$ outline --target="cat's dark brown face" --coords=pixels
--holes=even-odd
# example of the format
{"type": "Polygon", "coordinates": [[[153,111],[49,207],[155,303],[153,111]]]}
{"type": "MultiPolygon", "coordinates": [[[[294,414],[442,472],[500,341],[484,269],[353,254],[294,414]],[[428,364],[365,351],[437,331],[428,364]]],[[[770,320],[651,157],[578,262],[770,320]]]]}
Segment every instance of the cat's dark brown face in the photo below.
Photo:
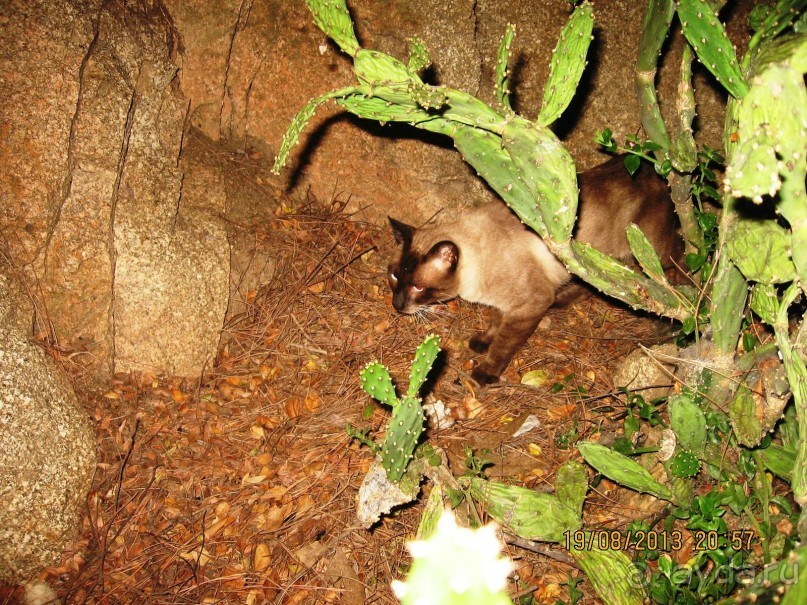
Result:
{"type": "Polygon", "coordinates": [[[417,228],[389,218],[395,240],[401,247],[397,255],[388,267],[388,281],[393,294],[392,302],[395,309],[399,312],[409,314],[414,313],[426,305],[446,301],[457,296],[456,279],[456,268],[459,257],[458,247],[452,242],[447,240],[435,243],[426,250],[420,250],[416,239],[417,228]]]}

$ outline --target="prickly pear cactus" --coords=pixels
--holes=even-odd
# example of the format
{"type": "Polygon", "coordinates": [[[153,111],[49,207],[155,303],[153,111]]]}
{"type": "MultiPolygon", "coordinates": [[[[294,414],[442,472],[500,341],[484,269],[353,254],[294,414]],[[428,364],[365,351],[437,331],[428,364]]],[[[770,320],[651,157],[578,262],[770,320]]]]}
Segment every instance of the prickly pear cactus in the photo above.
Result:
{"type": "Polygon", "coordinates": [[[410,38],[409,58],[407,66],[413,72],[419,72],[431,65],[431,61],[427,50],[423,42],[417,37],[410,38]]]}
{"type": "Polygon", "coordinates": [[[594,21],[592,4],[584,2],[572,15],[562,30],[559,41],[554,49],[550,66],[550,74],[545,87],[542,106],[537,121],[541,125],[547,126],[554,122],[566,108],[574,95],[586,64],[586,55],[592,35],[594,21]]]}
{"type": "Polygon", "coordinates": [[[403,605],[415,605],[423,603],[438,605],[512,605],[506,593],[507,577],[514,567],[509,560],[500,556],[502,545],[496,536],[496,529],[494,525],[473,529],[458,527],[453,514],[447,510],[442,513],[435,532],[429,539],[410,542],[406,545],[414,559],[406,580],[393,582],[392,589],[403,605]]]}
{"type": "MultiPolygon", "coordinates": [[[[389,480],[393,483],[399,482],[404,474],[422,433],[425,417],[418,393],[422,387],[440,350],[438,336],[430,334],[418,348],[412,366],[408,391],[404,398],[398,398],[387,368],[377,361],[370,362],[360,373],[360,382],[364,390],[371,396],[393,408],[384,443],[379,445],[378,452],[389,480]]],[[[355,431],[349,430],[348,434],[354,437],[355,431]]]]}
{"type": "Polygon", "coordinates": [[[377,361],[372,361],[366,365],[360,374],[360,383],[367,394],[381,402],[393,407],[398,404],[398,399],[387,368],[377,361]]]}
{"type": "Polygon", "coordinates": [[[500,46],[496,68],[495,93],[500,105],[498,111],[467,93],[448,87],[426,85],[416,73],[426,62],[423,45],[414,44],[408,65],[384,53],[359,48],[347,21],[344,0],[308,0],[318,24],[328,36],[338,36],[337,42],[352,58],[359,85],[331,92],[310,101],[292,122],[275,161],[273,172],[279,171],[317,107],[328,100],[333,100],[359,117],[381,121],[401,121],[420,128],[452,137],[458,150],[524,222],[544,238],[549,248],[572,272],[608,294],[634,307],[683,321],[693,313],[692,304],[665,282],[630,270],[606,255],[597,255],[569,244],[576,217],[578,191],[574,162],[555,135],[546,126],[555,120],[569,104],[584,68],[593,25],[593,7],[587,1],[575,8],[562,32],[554,54],[539,118],[534,122],[515,115],[509,105],[508,63],[514,30],[509,26],[500,46]]]}
{"type": "Polygon", "coordinates": [[[660,499],[670,500],[674,497],[672,491],[653,477],[648,470],[632,459],[608,447],[592,442],[581,442],[576,445],[584,460],[598,471],[610,479],[637,491],[654,495],[660,499]]]}
{"type": "Polygon", "coordinates": [[[439,337],[435,335],[429,335],[419,347],[416,351],[415,358],[411,367],[410,380],[407,396],[412,398],[416,397],[423,385],[440,351],[439,344],[439,337]]]}
{"type": "Polygon", "coordinates": [[[690,452],[682,450],[675,455],[670,462],[670,470],[675,477],[682,478],[689,478],[695,476],[698,472],[700,468],[700,462],[697,456],[690,452]]]}
{"type": "MultiPolygon", "coordinates": [[[[566,533],[578,529],[582,524],[582,502],[578,498],[561,500],[561,494],[540,493],[528,488],[490,481],[477,477],[468,479],[468,492],[475,501],[479,502],[490,516],[513,533],[528,540],[555,542],[562,542],[566,533]]],[[[584,496],[587,489],[587,477],[583,476],[581,489],[584,496]]],[[[563,497],[569,496],[568,491],[563,497]]]]}
{"type": "Polygon", "coordinates": [[[406,396],[392,408],[392,414],[385,441],[381,448],[380,454],[383,465],[391,482],[395,483],[402,477],[409,462],[413,457],[413,453],[422,432],[425,418],[420,399],[406,396]]]}
{"type": "Polygon", "coordinates": [[[693,402],[689,396],[681,394],[670,397],[668,403],[668,408],[671,426],[683,448],[696,454],[702,453],[707,437],[706,415],[697,404],[693,402]]]}
{"type": "Polygon", "coordinates": [[[602,550],[593,546],[582,550],[574,548],[570,549],[569,554],[576,560],[591,582],[602,602],[612,605],[642,605],[648,601],[642,583],[636,581],[636,567],[626,554],[618,550],[602,550]]]}
{"type": "Polygon", "coordinates": [[[680,0],[677,10],[685,37],[704,65],[734,97],[741,98],[748,90],[740,69],[734,49],[726,34],[724,27],[717,17],[713,8],[704,0],[680,0]]]}
{"type": "Polygon", "coordinates": [[[503,110],[511,110],[510,98],[509,81],[510,72],[508,66],[510,56],[511,48],[516,32],[515,26],[508,23],[497,54],[497,59],[495,69],[495,91],[496,97],[503,110]]]}

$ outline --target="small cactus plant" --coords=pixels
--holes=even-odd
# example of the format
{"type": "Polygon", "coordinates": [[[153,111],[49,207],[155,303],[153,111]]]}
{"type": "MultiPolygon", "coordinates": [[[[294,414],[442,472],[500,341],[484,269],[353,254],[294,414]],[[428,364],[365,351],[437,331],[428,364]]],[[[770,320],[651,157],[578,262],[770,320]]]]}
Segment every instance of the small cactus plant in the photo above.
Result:
{"type": "Polygon", "coordinates": [[[379,455],[390,482],[395,483],[400,481],[410,460],[414,457],[414,451],[422,434],[425,415],[418,395],[439,352],[439,336],[429,335],[417,349],[411,370],[409,387],[405,396],[398,398],[387,368],[377,361],[373,361],[367,364],[360,374],[360,382],[366,393],[393,409],[384,444],[373,444],[351,426],[347,428],[348,435],[363,441],[372,447],[379,455]]]}

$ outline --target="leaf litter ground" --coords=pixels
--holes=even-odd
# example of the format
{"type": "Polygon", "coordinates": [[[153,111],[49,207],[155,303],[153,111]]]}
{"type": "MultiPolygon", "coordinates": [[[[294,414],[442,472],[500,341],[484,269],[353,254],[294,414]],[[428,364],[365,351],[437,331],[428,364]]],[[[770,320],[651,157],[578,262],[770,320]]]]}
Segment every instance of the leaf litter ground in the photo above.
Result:
{"type": "MultiPolygon", "coordinates": [[[[356,494],[372,455],[345,436],[347,422],[378,433],[389,415],[360,390],[358,372],[369,361],[378,357],[404,387],[413,352],[428,332],[440,334],[445,352],[439,376],[431,383],[429,396],[445,403],[456,423],[447,428],[429,429],[428,440],[448,451],[455,476],[463,473],[466,447],[491,461],[489,477],[544,490],[551,488],[557,468],[577,452],[566,443],[618,432],[626,400],[609,378],[616,362],[639,343],[653,341],[660,325],[596,298],[551,312],[505,374],[506,381],[479,394],[467,379],[475,357],[465,344],[474,331],[485,328],[485,310],[455,301],[414,318],[394,313],[384,271],[394,242],[384,229],[352,219],[337,202],[325,206],[310,200],[280,205],[272,218],[254,221],[245,230],[277,261],[271,280],[243,294],[240,312],[228,321],[220,354],[198,382],[132,373],[117,376],[103,393],[79,387],[97,432],[99,461],[80,538],[60,564],[42,575],[67,603],[365,603],[394,604],[389,582],[405,574],[409,560],[404,544],[416,531],[422,504],[407,507],[367,530],[359,527],[355,517],[356,494]],[[513,436],[528,417],[540,424],[519,437],[513,436]],[[527,372],[535,371],[537,386],[519,383],[527,372]]],[[[565,582],[580,572],[564,560],[562,547],[543,545],[556,559],[510,544],[505,553],[515,560],[521,594],[532,592],[537,604],[569,598],[565,582]]],[[[632,520],[648,517],[647,504],[604,480],[589,493],[586,524],[621,530],[632,520]]],[[[590,585],[582,584],[588,602],[596,602],[590,585]]]]}

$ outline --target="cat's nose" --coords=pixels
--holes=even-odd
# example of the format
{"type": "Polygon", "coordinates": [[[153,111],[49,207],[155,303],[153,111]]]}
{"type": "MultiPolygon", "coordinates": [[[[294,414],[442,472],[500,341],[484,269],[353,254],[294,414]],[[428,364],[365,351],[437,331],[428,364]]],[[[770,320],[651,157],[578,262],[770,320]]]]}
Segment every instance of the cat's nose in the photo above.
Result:
{"type": "Polygon", "coordinates": [[[406,297],[401,293],[394,293],[392,301],[393,306],[399,313],[404,313],[407,305],[406,297]]]}

